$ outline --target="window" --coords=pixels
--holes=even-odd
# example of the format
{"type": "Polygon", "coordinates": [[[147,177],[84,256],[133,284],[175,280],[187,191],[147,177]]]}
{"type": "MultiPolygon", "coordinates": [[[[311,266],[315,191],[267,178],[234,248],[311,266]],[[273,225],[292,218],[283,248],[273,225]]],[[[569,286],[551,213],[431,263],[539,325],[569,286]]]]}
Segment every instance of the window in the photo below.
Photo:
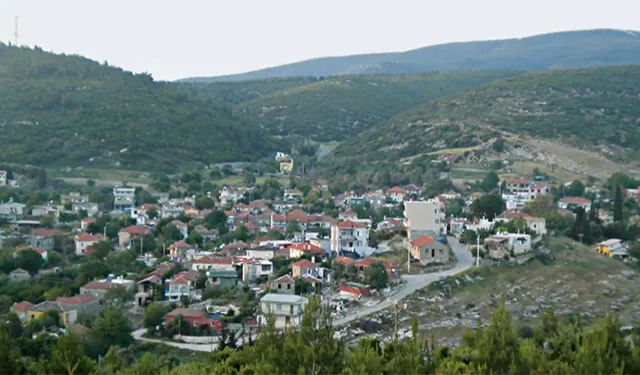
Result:
{"type": "Polygon", "coordinates": [[[282,304],[279,304],[279,302],[276,306],[276,310],[280,311],[281,309],[282,311],[282,306],[283,308],[282,304]]]}
{"type": "Polygon", "coordinates": [[[294,306],[292,305],[290,305],[290,310],[289,312],[292,316],[294,312],[294,306]]]}
{"type": "Polygon", "coordinates": [[[438,214],[438,210],[437,207],[434,211],[435,214],[438,214]]]}
{"type": "Polygon", "coordinates": [[[282,289],[282,285],[280,284],[278,284],[277,289],[282,289]]]}
{"type": "Polygon", "coordinates": [[[291,284],[287,284],[287,289],[290,290],[291,288],[291,284]]]}
{"type": "Polygon", "coordinates": [[[198,321],[194,321],[193,324],[194,327],[197,327],[199,325],[198,321]]]}
{"type": "Polygon", "coordinates": [[[431,249],[431,257],[433,258],[435,255],[435,249],[431,249]]]}

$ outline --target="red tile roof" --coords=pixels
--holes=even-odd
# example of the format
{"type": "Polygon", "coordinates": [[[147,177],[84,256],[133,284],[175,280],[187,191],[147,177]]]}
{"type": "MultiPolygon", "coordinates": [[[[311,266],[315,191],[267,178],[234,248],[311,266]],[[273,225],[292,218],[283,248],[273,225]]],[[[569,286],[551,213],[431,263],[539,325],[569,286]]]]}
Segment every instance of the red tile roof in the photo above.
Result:
{"type": "Polygon", "coordinates": [[[366,225],[364,224],[358,223],[348,220],[347,221],[339,222],[337,225],[338,228],[358,228],[363,229],[361,228],[366,228],[366,225]]]}
{"type": "Polygon", "coordinates": [[[424,235],[411,242],[411,245],[415,247],[420,247],[425,245],[429,243],[435,242],[436,240],[435,238],[425,235],[424,235]]]}
{"type": "Polygon", "coordinates": [[[310,275],[306,274],[308,275],[304,275],[302,278],[312,283],[321,284],[322,282],[322,280],[314,276],[310,275]]]}
{"type": "Polygon", "coordinates": [[[31,305],[32,307],[32,304],[31,303],[27,301],[25,301],[18,303],[14,304],[11,308],[12,311],[17,312],[26,312],[31,305]]]}
{"type": "Polygon", "coordinates": [[[302,259],[298,261],[293,263],[292,262],[292,267],[297,267],[309,269],[318,267],[316,264],[310,261],[305,259],[302,259]]]}
{"type": "Polygon", "coordinates": [[[295,280],[291,276],[287,274],[280,277],[275,280],[273,281],[277,283],[295,284],[295,280]]]}
{"type": "Polygon", "coordinates": [[[114,287],[114,285],[108,282],[91,281],[80,288],[89,289],[107,290],[109,289],[113,287],[114,287]]]}
{"type": "Polygon", "coordinates": [[[177,308],[167,314],[167,316],[172,317],[174,317],[178,315],[182,315],[183,317],[196,318],[204,318],[205,316],[203,311],[201,310],[196,309],[192,308],[177,308]]]}
{"type": "Polygon", "coordinates": [[[404,194],[406,190],[400,187],[396,186],[392,188],[386,190],[386,193],[393,194],[404,194]]]}
{"type": "Polygon", "coordinates": [[[341,216],[356,216],[356,213],[352,211],[348,210],[342,212],[338,215],[341,216]]]}
{"type": "Polygon", "coordinates": [[[234,258],[230,257],[218,257],[204,256],[194,261],[194,264],[205,264],[232,265],[234,262],[234,258]]]}
{"type": "Polygon", "coordinates": [[[53,229],[40,228],[33,230],[33,234],[34,236],[43,237],[53,237],[57,235],[57,231],[53,229]]]}
{"type": "Polygon", "coordinates": [[[173,222],[171,223],[177,227],[183,227],[181,228],[187,227],[187,225],[181,221],[177,220],[173,220],[175,221],[171,221],[173,222]]]}
{"type": "Polygon", "coordinates": [[[96,218],[94,217],[88,217],[86,218],[81,220],[82,223],[92,223],[96,222],[96,218]]]}
{"type": "Polygon", "coordinates": [[[175,277],[171,280],[171,284],[187,284],[189,281],[194,282],[199,277],[200,273],[196,271],[183,271],[174,276],[175,277]]]}
{"type": "Polygon", "coordinates": [[[190,249],[194,248],[193,246],[183,241],[179,241],[175,242],[168,248],[173,249],[190,249]]]}
{"type": "Polygon", "coordinates": [[[325,250],[318,246],[308,243],[297,243],[290,246],[289,247],[290,249],[299,250],[306,253],[324,255],[326,254],[325,250]]]}
{"type": "Polygon", "coordinates": [[[93,235],[89,233],[84,232],[76,236],[75,239],[76,242],[97,242],[102,240],[102,235],[97,234],[93,235]]]}
{"type": "Polygon", "coordinates": [[[264,200],[255,200],[251,202],[250,201],[249,207],[255,209],[267,209],[268,207],[265,202],[264,200]]]}
{"type": "Polygon", "coordinates": [[[589,204],[592,202],[591,201],[585,198],[581,197],[565,197],[560,199],[561,204],[562,203],[573,204],[589,204]]]}
{"type": "Polygon", "coordinates": [[[344,265],[349,265],[354,263],[354,260],[350,258],[341,256],[337,256],[333,261],[344,265]]]}
{"type": "Polygon", "coordinates": [[[302,223],[306,223],[308,219],[308,215],[303,211],[298,209],[286,215],[286,219],[288,222],[293,220],[297,220],[297,221],[302,223]]]}
{"type": "Polygon", "coordinates": [[[133,225],[129,226],[120,230],[120,233],[128,233],[132,235],[137,235],[146,232],[146,228],[140,227],[133,225]]]}
{"type": "Polygon", "coordinates": [[[88,295],[79,295],[72,297],[59,297],[56,299],[56,303],[57,302],[68,304],[83,304],[91,302],[97,299],[95,296],[87,294],[88,295]]]}
{"type": "Polygon", "coordinates": [[[16,253],[17,253],[30,249],[34,251],[35,251],[41,255],[45,254],[47,251],[41,248],[36,247],[32,247],[22,246],[17,248],[16,249],[16,253]]]}

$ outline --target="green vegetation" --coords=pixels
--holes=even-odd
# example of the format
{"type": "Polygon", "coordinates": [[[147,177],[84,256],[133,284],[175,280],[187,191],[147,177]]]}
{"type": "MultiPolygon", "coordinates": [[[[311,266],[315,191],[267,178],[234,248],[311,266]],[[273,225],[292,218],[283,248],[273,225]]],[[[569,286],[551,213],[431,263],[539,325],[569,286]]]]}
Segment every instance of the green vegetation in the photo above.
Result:
{"type": "Polygon", "coordinates": [[[36,49],[11,47],[0,43],[0,125],[3,131],[0,140],[0,158],[7,162],[45,166],[70,166],[119,167],[124,169],[173,171],[187,164],[220,162],[256,159],[276,149],[277,142],[256,128],[251,129],[227,110],[213,106],[155,82],[146,74],[134,74],[77,56],[56,55],[36,49]]]}
{"type": "Polygon", "coordinates": [[[622,159],[636,155],[636,146],[640,141],[640,128],[634,125],[640,114],[635,93],[640,85],[640,66],[623,66],[538,72],[497,81],[426,104],[396,116],[384,124],[380,124],[348,144],[341,145],[334,152],[340,156],[356,156],[363,160],[391,160],[437,150],[443,147],[452,148],[477,146],[490,139],[500,137],[500,132],[546,139],[596,151],[603,149],[622,159]]]}
{"type": "Polygon", "coordinates": [[[266,129],[273,135],[286,136],[295,135],[323,142],[348,139],[375,124],[387,120],[396,114],[428,101],[436,99],[492,81],[521,74],[514,71],[490,71],[486,72],[465,72],[441,74],[436,73],[415,75],[373,76],[355,76],[335,77],[275,92],[257,99],[239,104],[234,110],[235,115],[244,117],[266,129]]]}
{"type": "Polygon", "coordinates": [[[205,77],[186,79],[200,81],[234,81],[251,80],[278,77],[313,76],[319,77],[341,75],[366,74],[393,74],[500,69],[533,70],[640,63],[640,35],[636,32],[600,29],[594,30],[563,32],[532,36],[527,38],[445,44],[426,47],[404,52],[319,58],[240,74],[217,77],[205,77]]]}

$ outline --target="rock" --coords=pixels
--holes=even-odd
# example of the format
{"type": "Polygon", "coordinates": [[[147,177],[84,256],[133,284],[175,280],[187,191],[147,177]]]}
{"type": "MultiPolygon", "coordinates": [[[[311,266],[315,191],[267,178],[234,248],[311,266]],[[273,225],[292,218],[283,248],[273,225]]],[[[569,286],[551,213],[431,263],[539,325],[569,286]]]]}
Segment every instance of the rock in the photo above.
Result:
{"type": "Polygon", "coordinates": [[[539,296],[535,298],[536,303],[541,304],[545,303],[546,301],[546,300],[543,296],[539,296]]]}
{"type": "Polygon", "coordinates": [[[621,299],[621,303],[629,303],[630,301],[630,297],[628,296],[623,296],[621,299]]]}

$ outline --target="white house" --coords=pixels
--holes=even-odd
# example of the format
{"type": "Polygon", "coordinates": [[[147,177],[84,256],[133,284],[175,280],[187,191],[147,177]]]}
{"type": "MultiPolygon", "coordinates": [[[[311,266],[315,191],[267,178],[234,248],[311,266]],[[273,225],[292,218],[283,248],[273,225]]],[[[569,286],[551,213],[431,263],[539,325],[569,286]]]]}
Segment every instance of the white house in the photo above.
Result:
{"type": "Polygon", "coordinates": [[[365,224],[363,224],[351,221],[343,221],[331,226],[331,241],[330,239],[331,250],[337,252],[346,251],[355,252],[359,254],[363,254],[368,251],[369,248],[368,244],[369,230],[365,224]]]}
{"type": "Polygon", "coordinates": [[[94,235],[88,233],[81,233],[83,234],[76,235],[74,241],[75,239],[75,254],[78,256],[84,256],[86,252],[87,248],[93,245],[98,242],[103,240],[103,236],[98,234],[94,235]]]}
{"type": "Polygon", "coordinates": [[[299,326],[301,322],[301,318],[304,311],[304,308],[308,301],[307,298],[295,295],[285,294],[279,294],[269,293],[260,299],[260,310],[261,314],[258,317],[258,323],[261,325],[267,325],[267,317],[271,314],[275,319],[275,324],[276,328],[284,328],[290,325],[299,326]]]}
{"type": "Polygon", "coordinates": [[[134,209],[135,201],[135,188],[131,187],[114,187],[113,191],[114,199],[114,212],[120,212],[127,213],[134,209]]]}
{"type": "Polygon", "coordinates": [[[591,208],[591,201],[585,198],[581,197],[564,197],[559,200],[558,206],[562,209],[573,209],[578,207],[582,207],[586,212],[589,212],[591,208]]]}
{"type": "Polygon", "coordinates": [[[0,186],[6,186],[7,184],[7,172],[3,170],[0,170],[0,186]]]}
{"type": "Polygon", "coordinates": [[[406,193],[405,189],[397,186],[386,190],[386,196],[395,202],[398,203],[403,201],[406,193]]]}

